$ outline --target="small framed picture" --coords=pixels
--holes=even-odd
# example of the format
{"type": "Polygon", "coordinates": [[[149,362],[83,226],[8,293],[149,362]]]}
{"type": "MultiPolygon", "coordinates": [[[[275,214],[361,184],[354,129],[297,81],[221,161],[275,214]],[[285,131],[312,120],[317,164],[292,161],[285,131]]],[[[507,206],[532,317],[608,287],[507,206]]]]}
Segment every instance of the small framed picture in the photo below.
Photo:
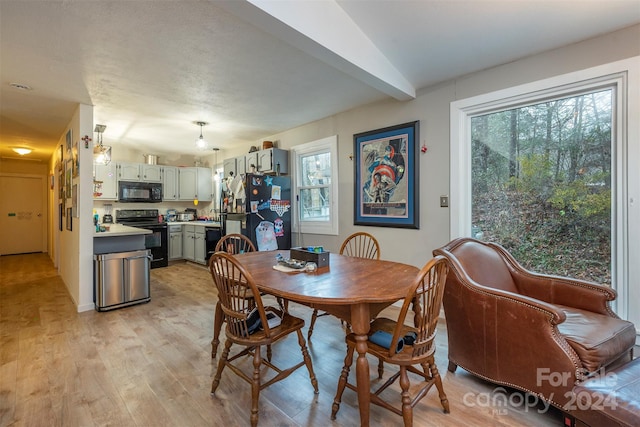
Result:
{"type": "Polygon", "coordinates": [[[66,135],[66,150],[69,158],[71,157],[72,149],[72,131],[73,130],[69,129],[66,135]]]}
{"type": "Polygon", "coordinates": [[[68,231],[72,231],[72,224],[73,220],[72,209],[70,206],[69,208],[65,208],[67,209],[66,220],[66,228],[68,231]]]}

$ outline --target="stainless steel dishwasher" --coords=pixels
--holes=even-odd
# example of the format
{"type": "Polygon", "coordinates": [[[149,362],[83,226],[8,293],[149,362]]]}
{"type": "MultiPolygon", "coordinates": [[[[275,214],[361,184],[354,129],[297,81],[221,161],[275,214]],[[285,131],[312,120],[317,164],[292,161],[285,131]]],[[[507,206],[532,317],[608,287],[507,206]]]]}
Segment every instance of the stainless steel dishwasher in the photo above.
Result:
{"type": "Polygon", "coordinates": [[[98,254],[94,254],[94,293],[95,307],[97,311],[105,311],[150,301],[150,265],[151,257],[150,250],[140,250],[138,251],[98,254]]]}

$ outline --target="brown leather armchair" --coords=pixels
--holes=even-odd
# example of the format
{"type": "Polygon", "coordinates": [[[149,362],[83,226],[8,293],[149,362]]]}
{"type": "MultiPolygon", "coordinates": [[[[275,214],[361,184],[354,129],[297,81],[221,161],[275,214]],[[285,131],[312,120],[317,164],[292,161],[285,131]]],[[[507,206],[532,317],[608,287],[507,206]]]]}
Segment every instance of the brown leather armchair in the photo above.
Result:
{"type": "Polygon", "coordinates": [[[525,269],[500,245],[467,238],[459,238],[432,252],[446,257],[450,264],[443,300],[447,327],[449,371],[454,372],[458,365],[473,374],[490,381],[532,393],[561,408],[571,401],[571,392],[577,381],[628,358],[632,359],[636,333],[633,323],[619,319],[609,306],[609,302],[616,298],[616,292],[612,288],[574,279],[534,273],[525,269]]]}

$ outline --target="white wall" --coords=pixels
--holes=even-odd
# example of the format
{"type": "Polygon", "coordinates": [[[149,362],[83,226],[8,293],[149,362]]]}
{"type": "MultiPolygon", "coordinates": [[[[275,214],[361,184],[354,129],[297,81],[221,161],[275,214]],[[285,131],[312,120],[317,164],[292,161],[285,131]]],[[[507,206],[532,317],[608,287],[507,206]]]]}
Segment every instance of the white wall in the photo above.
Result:
{"type": "MultiPolygon", "coordinates": [[[[595,66],[605,63],[640,55],[640,24],[626,29],[559,49],[543,53],[501,66],[465,76],[437,86],[420,90],[416,99],[408,102],[387,101],[352,110],[284,132],[262,138],[268,140],[279,141],[279,147],[285,149],[300,144],[337,134],[339,150],[339,192],[340,208],[338,236],[303,235],[300,243],[322,245],[335,252],[346,236],[357,230],[370,231],[382,245],[382,258],[422,266],[431,256],[432,250],[450,241],[448,208],[439,208],[439,196],[449,194],[449,111],[451,102],[457,100],[595,66]],[[376,227],[353,226],[354,166],[349,157],[353,152],[353,134],[412,121],[420,120],[420,145],[426,144],[428,152],[419,154],[420,174],[420,230],[376,227]]],[[[640,236],[631,236],[630,240],[639,240],[640,236]]],[[[630,159],[638,167],[638,159],[630,159]]]]}
{"type": "Polygon", "coordinates": [[[73,143],[78,142],[79,168],[79,177],[73,179],[73,183],[77,184],[78,193],[78,208],[79,216],[72,219],[72,231],[67,230],[63,220],[63,232],[58,231],[57,216],[53,214],[53,210],[58,208],[56,196],[49,216],[55,221],[51,225],[58,234],[58,244],[59,258],[58,271],[66,286],[71,297],[76,305],[79,312],[93,309],[93,254],[92,209],[93,187],[92,166],[93,158],[91,142],[86,149],[81,139],[85,135],[91,136],[93,132],[93,107],[81,103],[76,110],[69,124],[61,136],[58,145],[65,143],[67,130],[72,129],[73,143]]]}

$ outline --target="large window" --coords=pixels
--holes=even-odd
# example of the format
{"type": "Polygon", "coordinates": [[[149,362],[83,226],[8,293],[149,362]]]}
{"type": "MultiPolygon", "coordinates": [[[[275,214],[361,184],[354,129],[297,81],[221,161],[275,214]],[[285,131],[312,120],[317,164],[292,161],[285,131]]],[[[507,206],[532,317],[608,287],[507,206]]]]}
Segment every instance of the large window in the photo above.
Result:
{"type": "Polygon", "coordinates": [[[532,270],[584,279],[611,285],[612,179],[612,96],[613,87],[471,117],[471,185],[472,235],[486,240],[500,243],[528,268],[532,270]]]}
{"type": "Polygon", "coordinates": [[[634,319],[630,305],[637,311],[636,299],[640,296],[640,287],[633,284],[639,281],[640,269],[633,260],[640,259],[637,195],[640,188],[640,167],[639,126],[635,118],[639,113],[637,92],[639,87],[638,60],[635,58],[454,102],[451,106],[451,198],[450,202],[451,237],[470,236],[502,244],[525,266],[535,271],[576,277],[611,286],[619,292],[615,308],[620,317],[634,319]]]}
{"type": "Polygon", "coordinates": [[[298,199],[295,224],[296,229],[303,233],[338,235],[337,214],[338,210],[337,183],[337,135],[302,145],[293,147],[294,159],[295,193],[298,199]]]}

